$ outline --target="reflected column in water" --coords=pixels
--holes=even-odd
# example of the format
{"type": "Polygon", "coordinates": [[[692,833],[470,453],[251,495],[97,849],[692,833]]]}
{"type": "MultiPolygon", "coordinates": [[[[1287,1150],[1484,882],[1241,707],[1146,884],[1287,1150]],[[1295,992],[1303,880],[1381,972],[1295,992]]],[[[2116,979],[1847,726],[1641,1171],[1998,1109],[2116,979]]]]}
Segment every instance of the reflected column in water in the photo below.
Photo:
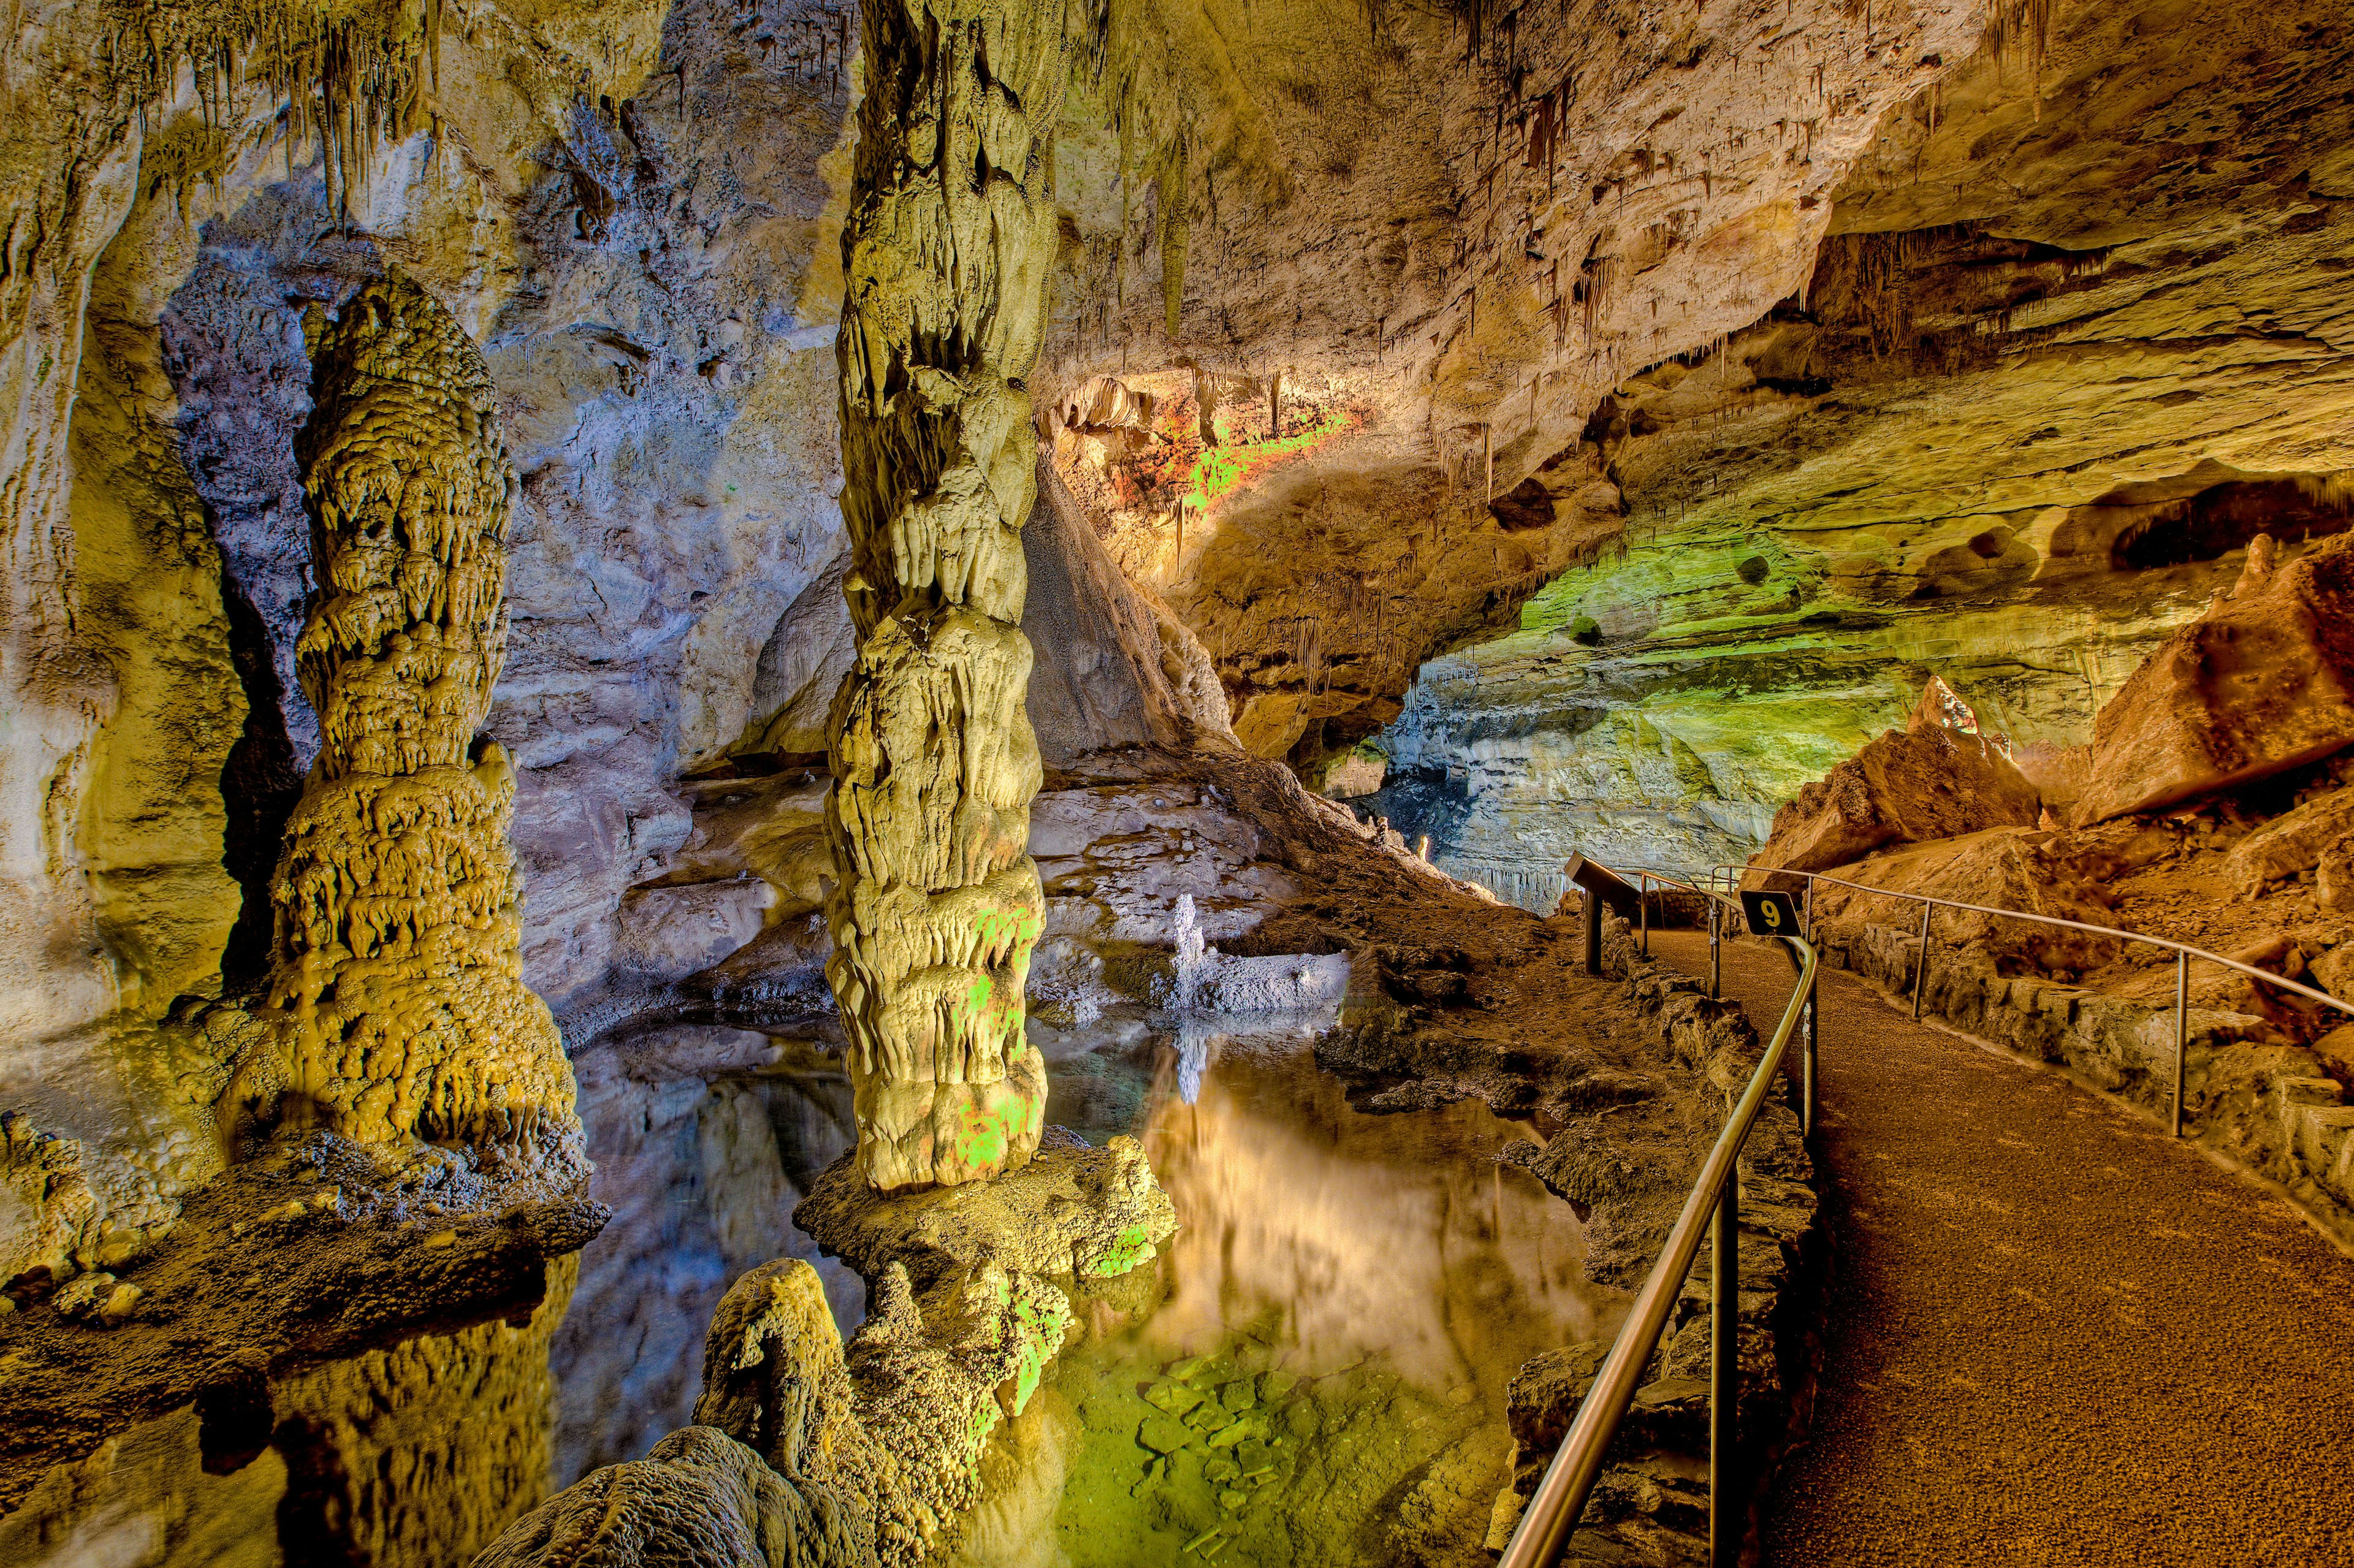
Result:
{"type": "Polygon", "coordinates": [[[864,1286],[846,1268],[817,1258],[815,1246],[790,1223],[805,1181],[851,1147],[850,1086],[839,1072],[711,1077],[651,1074],[647,1064],[702,1051],[717,1059],[747,1031],[675,1024],[622,1052],[598,1050],[578,1060],[581,1111],[596,1171],[590,1193],[614,1210],[605,1231],[581,1253],[580,1289],[553,1346],[561,1404],[554,1479],[559,1489],[600,1466],[640,1459],[661,1437],[688,1423],[701,1385],[702,1352],[713,1312],[728,1287],[747,1270],[780,1256],[808,1257],[819,1269],[846,1337],[864,1315],[864,1286]]]}
{"type": "Polygon", "coordinates": [[[1160,1098],[1146,1128],[1145,1143],[1182,1219],[1172,1247],[1174,1294],[1152,1324],[1153,1336],[1173,1348],[1211,1344],[1227,1333],[1254,1326],[1296,1353],[1298,1371],[1321,1373],[1374,1355],[1425,1389],[1451,1390],[1477,1374],[1496,1385],[1535,1350],[1594,1337],[1616,1309],[1616,1295],[1585,1280],[1583,1233],[1573,1213],[1524,1172],[1495,1160],[1505,1143],[1532,1136],[1472,1101],[1436,1110],[1371,1116],[1350,1108],[1340,1081],[1318,1068],[1307,1043],[1219,1036],[1204,1072],[1182,1050],[1169,1064],[1179,1094],[1160,1098]],[[1181,1093],[1201,1074],[1192,1104],[1181,1093]]]}
{"type": "Polygon", "coordinates": [[[259,1449],[245,1447],[242,1434],[208,1430],[196,1404],[128,1430],[84,1459],[54,1467],[20,1507],[0,1520],[0,1561],[14,1568],[444,1568],[466,1563],[513,1519],[546,1495],[556,1389],[549,1369],[549,1340],[572,1296],[578,1263],[568,1256],[549,1264],[547,1296],[519,1326],[496,1321],[411,1340],[289,1374],[267,1390],[273,1418],[255,1431],[259,1449]]]}
{"type": "Polygon", "coordinates": [[[0,1562],[16,1568],[171,1568],[200,1563],[205,1568],[274,1568],[281,1561],[276,1537],[276,1510],[285,1489],[285,1467],[272,1450],[228,1475],[208,1474],[202,1464],[200,1419],[191,1405],[111,1438],[86,1457],[55,1467],[16,1509],[0,1519],[0,1562]]]}
{"type": "Polygon", "coordinates": [[[549,1365],[550,1337],[570,1304],[578,1270],[576,1257],[550,1263],[548,1296],[524,1324],[484,1323],[449,1336],[426,1337],[296,1374],[273,1391],[278,1422],[272,1443],[286,1463],[287,1489],[278,1510],[278,1540],[288,1567],[443,1568],[466,1563],[512,1520],[547,1496],[557,1393],[549,1365]]]}

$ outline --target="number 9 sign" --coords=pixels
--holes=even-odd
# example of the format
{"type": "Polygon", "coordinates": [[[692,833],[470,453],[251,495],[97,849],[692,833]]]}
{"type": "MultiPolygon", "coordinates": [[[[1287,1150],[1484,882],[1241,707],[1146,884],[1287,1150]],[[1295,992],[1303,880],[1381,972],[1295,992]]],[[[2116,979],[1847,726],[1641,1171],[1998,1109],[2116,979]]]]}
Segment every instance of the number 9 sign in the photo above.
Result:
{"type": "Polygon", "coordinates": [[[1741,897],[1747,926],[1754,934],[1773,937],[1795,937],[1801,934],[1801,924],[1796,906],[1790,895],[1783,892],[1744,891],[1741,897]]]}

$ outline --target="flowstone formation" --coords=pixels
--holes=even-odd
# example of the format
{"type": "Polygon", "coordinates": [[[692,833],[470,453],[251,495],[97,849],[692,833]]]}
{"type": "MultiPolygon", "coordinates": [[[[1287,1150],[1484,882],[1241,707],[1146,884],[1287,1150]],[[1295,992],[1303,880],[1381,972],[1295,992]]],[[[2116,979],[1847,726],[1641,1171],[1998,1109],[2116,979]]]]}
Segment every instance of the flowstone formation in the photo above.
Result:
{"type": "Polygon", "coordinates": [[[862,1174],[877,1190],[975,1181],[1023,1165],[1044,1126],[1044,1064],[1025,1042],[1023,987],[1044,903],[1028,845],[1028,810],[1043,774],[1024,702],[1033,653],[1020,626],[1028,580],[1020,532],[1034,498],[1029,376],[1039,351],[1058,240],[1051,160],[1064,72],[1062,10],[1030,0],[895,0],[866,10],[867,90],[861,110],[854,205],[843,238],[847,286],[838,342],[844,480],[842,506],[853,549],[845,589],[860,652],[832,715],[829,822],[840,882],[827,910],[837,949],[827,969],[849,1040],[862,1174]]]}
{"type": "Polygon", "coordinates": [[[549,1170],[582,1165],[572,1078],[552,1016],[520,978],[520,882],[507,834],[514,800],[514,769],[496,741],[477,738],[504,652],[504,542],[514,475],[496,426],[489,376],[478,350],[449,313],[415,282],[396,276],[362,290],[323,335],[313,376],[314,413],[298,439],[320,590],[296,648],[298,675],[319,716],[322,742],[271,885],[276,923],[268,1004],[222,1103],[225,1122],[315,1122],[362,1145],[412,1138],[519,1144],[549,1170]]]}

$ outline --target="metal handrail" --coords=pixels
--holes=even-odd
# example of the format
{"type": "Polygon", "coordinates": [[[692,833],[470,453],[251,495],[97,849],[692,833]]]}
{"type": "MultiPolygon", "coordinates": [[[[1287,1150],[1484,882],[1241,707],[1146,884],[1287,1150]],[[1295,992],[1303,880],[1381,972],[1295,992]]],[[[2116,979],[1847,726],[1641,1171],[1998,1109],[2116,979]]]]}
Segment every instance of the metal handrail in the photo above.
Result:
{"type": "MultiPolygon", "coordinates": [[[[1710,1151],[1656,1263],[1502,1554],[1499,1568],[1553,1568],[1587,1506],[1609,1446],[1621,1425],[1698,1252],[1702,1226],[1713,1219],[1710,1429],[1710,1562],[1713,1568],[1730,1568],[1737,1560],[1742,1537],[1733,1483],[1737,1401],[1738,1184],[1734,1161],[1766,1100],[1797,1020],[1813,995],[1817,952],[1804,938],[1785,938],[1801,958],[1798,981],[1772,1039],[1710,1151]]],[[[1701,894],[1711,900],[1712,940],[1720,923],[1716,912],[1731,902],[1721,894],[1678,878],[1671,884],[1701,894]]],[[[1662,874],[1639,870],[1635,874],[1647,879],[1662,874]]]]}
{"type": "Polygon", "coordinates": [[[1924,906],[1912,1004],[1919,1018],[1930,950],[1930,914],[1936,906],[2061,927],[2166,948],[2178,955],[2173,1132],[2180,1136],[2187,1038],[2188,963],[2196,957],[2354,1015],[2353,1003],[2192,945],[2115,927],[1864,885],[1822,873],[1720,864],[1708,872],[1708,885],[1654,867],[1606,868],[1637,883],[1643,953],[1649,954],[1649,896],[1654,885],[1697,893],[1709,901],[1710,997],[1719,992],[1724,919],[1743,875],[1754,871],[1801,876],[1807,886],[1801,937],[1784,937],[1800,959],[1797,981],[1767,1048],[1704,1162],[1660,1254],[1500,1558],[1499,1568],[1553,1568],[1578,1524],[1606,1458],[1698,1252],[1702,1224],[1712,1219],[1712,1361],[1710,1407],[1710,1562],[1712,1568],[1732,1568],[1742,1543],[1734,1510],[1737,1393],[1738,1186],[1734,1164],[1802,1016],[1807,1023],[1802,1057],[1801,1125],[1812,1136],[1819,1018],[1817,994],[1819,954],[1812,944],[1814,886],[1819,881],[1869,895],[1916,901],[1924,906]]]}
{"type": "Polygon", "coordinates": [[[1720,863],[1709,871],[1711,896],[1722,897],[1713,885],[1720,880],[1734,889],[1745,874],[1788,875],[1808,879],[1803,930],[1810,940],[1813,934],[1813,889],[1818,881],[1877,896],[1916,901],[1923,906],[1919,955],[1914,969],[1912,1011],[1916,1022],[1921,1015],[1930,948],[1930,913],[1935,906],[2061,927],[2171,950],[2177,955],[2175,1014],[2177,1025],[2170,1125],[2171,1136],[2181,1137],[2188,1038],[2188,965],[2192,958],[2211,962],[2354,1016],[2354,1004],[2238,960],[2191,945],[2129,930],[2022,911],[1979,906],[1923,894],[1872,886],[1817,872],[1720,863]]]}

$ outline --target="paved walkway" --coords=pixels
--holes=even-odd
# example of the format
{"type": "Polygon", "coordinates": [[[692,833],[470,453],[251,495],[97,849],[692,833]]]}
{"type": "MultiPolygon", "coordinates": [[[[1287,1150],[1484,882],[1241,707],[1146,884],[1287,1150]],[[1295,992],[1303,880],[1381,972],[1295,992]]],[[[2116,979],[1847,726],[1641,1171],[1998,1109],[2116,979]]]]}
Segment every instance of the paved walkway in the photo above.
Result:
{"type": "MultiPolygon", "coordinates": [[[[1767,1568],[1904,1564],[2354,1565],[2354,1266],[2281,1201],[2168,1139],[2163,1129],[2051,1073],[1920,1024],[1850,975],[1824,976],[1817,1150],[1830,1177],[1825,1213],[1834,1238],[1821,1381],[1809,1440],[1788,1457],[1766,1511],[1767,1568]]],[[[1792,980],[1787,959],[1757,945],[1727,943],[1724,984],[1761,1028],[1771,1028],[1792,980]]],[[[1704,937],[1655,933],[1655,956],[1704,976],[1704,937]]]]}

